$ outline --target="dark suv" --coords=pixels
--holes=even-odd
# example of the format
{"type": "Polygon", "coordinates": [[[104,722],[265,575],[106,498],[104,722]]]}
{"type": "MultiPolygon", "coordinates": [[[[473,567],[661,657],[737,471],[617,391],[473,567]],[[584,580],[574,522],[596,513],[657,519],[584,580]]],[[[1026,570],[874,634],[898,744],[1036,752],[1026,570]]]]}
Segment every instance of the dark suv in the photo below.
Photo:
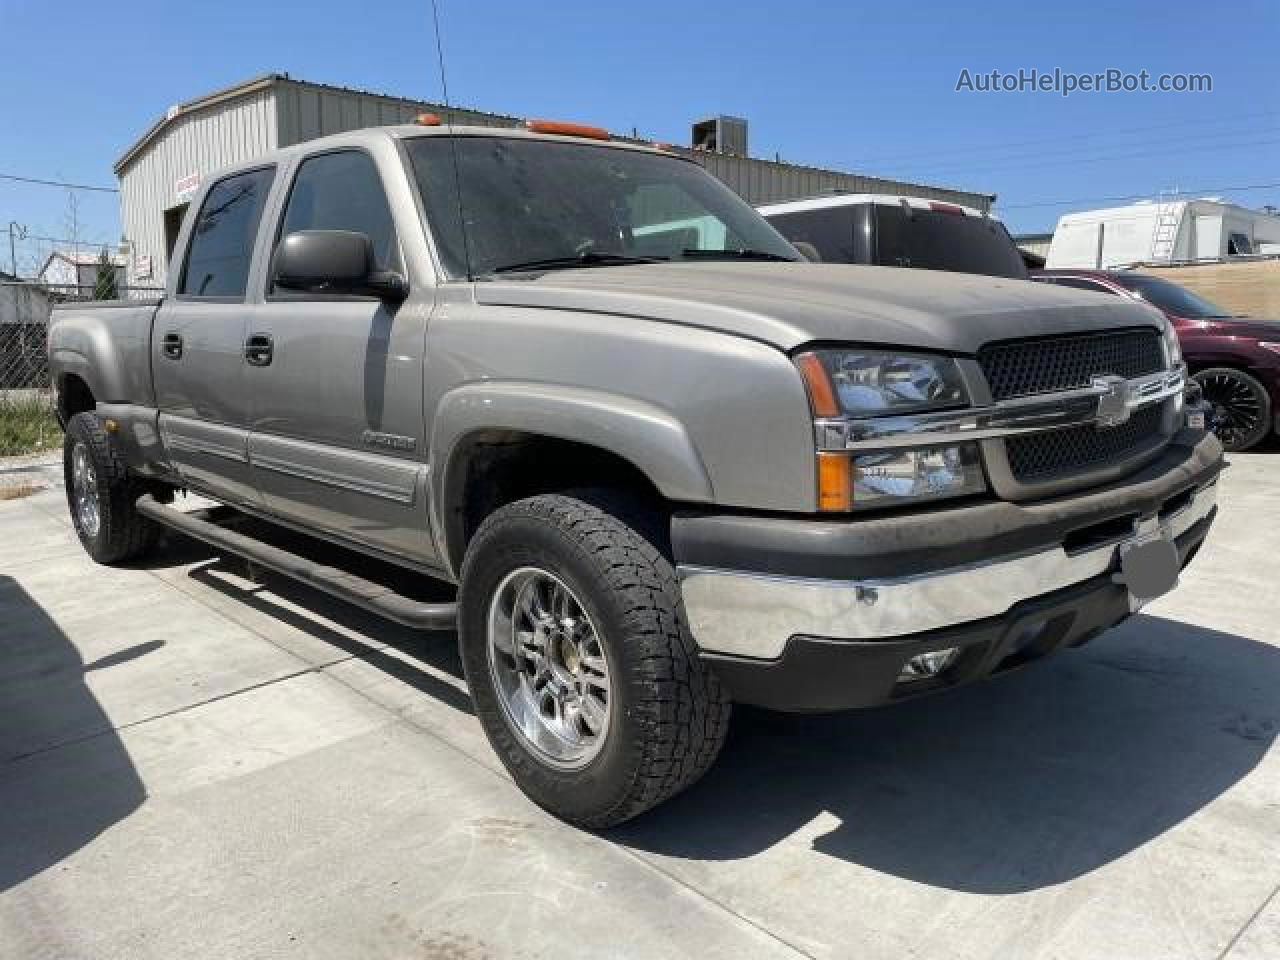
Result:
{"type": "Polygon", "coordinates": [[[967,273],[1024,280],[1028,275],[1023,256],[999,219],[976,209],[924,198],[878,194],[834,194],[761,206],[756,208],[771,224],[809,258],[825,262],[885,266],[967,273]]]}
{"type": "Polygon", "coordinates": [[[1244,451],[1256,445],[1272,431],[1280,432],[1280,332],[1280,322],[1235,315],[1176,284],[1158,277],[1127,271],[1060,269],[1033,272],[1032,280],[1141,300],[1160,310],[1174,324],[1187,365],[1212,407],[1211,426],[1227,450],[1244,451]]]}

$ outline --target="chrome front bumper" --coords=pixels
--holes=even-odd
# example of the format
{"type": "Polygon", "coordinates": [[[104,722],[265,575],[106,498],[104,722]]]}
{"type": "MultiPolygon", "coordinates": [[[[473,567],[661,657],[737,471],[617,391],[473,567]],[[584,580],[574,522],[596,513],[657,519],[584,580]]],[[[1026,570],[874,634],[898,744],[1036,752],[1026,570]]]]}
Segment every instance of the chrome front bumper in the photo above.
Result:
{"type": "MultiPolygon", "coordinates": [[[[705,652],[769,660],[779,658],[792,636],[803,635],[840,640],[875,640],[901,637],[1003,615],[1019,602],[1062,589],[1107,573],[1114,566],[1118,540],[1068,553],[1062,546],[892,579],[831,580],[776,576],[687,565],[678,567],[688,621],[695,640],[705,652]]],[[[1216,482],[1200,489],[1184,507],[1157,521],[1170,537],[1177,538],[1211,514],[1216,504],[1216,482]]]]}

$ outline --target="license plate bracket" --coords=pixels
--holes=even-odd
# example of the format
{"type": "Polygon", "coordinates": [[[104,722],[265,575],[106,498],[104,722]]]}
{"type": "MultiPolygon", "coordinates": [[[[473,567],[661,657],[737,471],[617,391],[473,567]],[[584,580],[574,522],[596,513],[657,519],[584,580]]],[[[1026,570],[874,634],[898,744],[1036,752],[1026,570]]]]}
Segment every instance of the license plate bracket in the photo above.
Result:
{"type": "Polygon", "coordinates": [[[1119,571],[1113,577],[1130,591],[1131,609],[1136,611],[1151,601],[1171,591],[1179,582],[1180,560],[1177,548],[1165,530],[1158,528],[1152,531],[1144,532],[1120,544],[1118,549],[1119,571]]]}

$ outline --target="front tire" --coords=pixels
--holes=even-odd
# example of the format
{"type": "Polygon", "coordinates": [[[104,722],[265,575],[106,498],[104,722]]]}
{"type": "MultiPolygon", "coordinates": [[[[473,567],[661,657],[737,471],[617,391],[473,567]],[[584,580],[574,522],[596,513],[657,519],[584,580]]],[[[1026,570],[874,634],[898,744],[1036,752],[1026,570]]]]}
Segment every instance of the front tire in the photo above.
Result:
{"type": "Polygon", "coordinates": [[[135,501],[146,490],[128,474],[125,464],[112,445],[95,412],[82,412],[69,419],[64,440],[64,477],[69,509],[78,538],[88,553],[96,562],[108,565],[122,563],[143,555],[153,547],[159,537],[160,527],[136,512],[135,501]]]}
{"type": "Polygon", "coordinates": [[[540,495],[502,507],[485,520],[467,550],[459,598],[459,626],[462,661],[477,714],[494,749],[523,792],[551,813],[576,825],[596,829],[617,825],[660,803],[697,780],[711,766],[724,741],[730,713],[728,698],[715,675],[701,662],[685,621],[674,568],[660,549],[640,532],[645,521],[627,522],[627,502],[604,494],[540,495]]]}
{"type": "Polygon", "coordinates": [[[1262,383],[1246,372],[1234,368],[1216,367],[1199,371],[1194,376],[1212,410],[1208,423],[1227,451],[1242,452],[1258,444],[1270,431],[1272,423],[1270,396],[1262,383]]]}

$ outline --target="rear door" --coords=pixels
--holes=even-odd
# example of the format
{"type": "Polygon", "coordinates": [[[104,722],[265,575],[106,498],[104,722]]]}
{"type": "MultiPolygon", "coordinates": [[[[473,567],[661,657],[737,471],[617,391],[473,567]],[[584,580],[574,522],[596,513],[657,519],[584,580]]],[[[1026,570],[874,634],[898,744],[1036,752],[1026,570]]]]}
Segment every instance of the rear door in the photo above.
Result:
{"type": "MultiPolygon", "coordinates": [[[[255,479],[267,510],[285,519],[405,559],[428,562],[432,557],[426,507],[423,365],[427,311],[416,296],[395,304],[370,296],[303,293],[273,287],[269,269],[264,273],[264,301],[254,308],[249,338],[269,347],[270,357],[247,367],[247,391],[252,397],[251,457],[255,479]]],[[[304,230],[348,230],[369,235],[379,267],[404,272],[398,237],[410,224],[397,225],[375,157],[364,148],[348,147],[304,156],[291,168],[289,187],[269,236],[273,249],[288,233],[304,230]]],[[[383,162],[400,163],[394,153],[383,162]]]]}
{"type": "Polygon", "coordinates": [[[152,365],[161,434],[172,462],[192,488],[234,503],[252,505],[257,501],[248,460],[249,404],[245,381],[244,345],[247,326],[246,295],[251,264],[265,203],[274,178],[275,167],[266,166],[221,178],[209,187],[189,231],[182,263],[171,266],[178,273],[174,293],[161,306],[152,331],[152,365]]]}

